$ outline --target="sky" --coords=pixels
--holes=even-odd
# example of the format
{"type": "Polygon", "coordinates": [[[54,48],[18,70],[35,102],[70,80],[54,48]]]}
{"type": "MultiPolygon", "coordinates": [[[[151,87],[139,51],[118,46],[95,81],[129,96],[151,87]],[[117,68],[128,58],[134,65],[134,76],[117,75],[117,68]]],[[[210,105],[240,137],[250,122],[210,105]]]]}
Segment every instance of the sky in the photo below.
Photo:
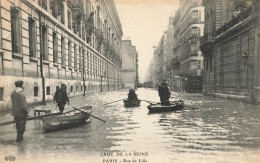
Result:
{"type": "Polygon", "coordinates": [[[164,32],[167,28],[169,24],[169,17],[173,17],[178,8],[179,0],[118,0],[114,0],[118,14],[119,16],[123,31],[123,39],[129,39],[132,41],[132,45],[135,46],[139,56],[139,78],[140,82],[144,82],[145,77],[151,60],[153,56],[153,45],[157,46],[164,32]]]}

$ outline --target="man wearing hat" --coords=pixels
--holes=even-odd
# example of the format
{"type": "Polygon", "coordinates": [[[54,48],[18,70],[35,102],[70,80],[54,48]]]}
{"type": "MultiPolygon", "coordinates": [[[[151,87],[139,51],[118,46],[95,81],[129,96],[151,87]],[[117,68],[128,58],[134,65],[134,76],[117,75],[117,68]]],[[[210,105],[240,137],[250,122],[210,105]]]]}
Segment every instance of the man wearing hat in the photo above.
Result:
{"type": "Polygon", "coordinates": [[[27,104],[25,95],[23,93],[23,81],[16,81],[15,84],[16,88],[11,94],[12,110],[13,116],[14,114],[14,119],[16,123],[17,137],[16,141],[19,142],[21,142],[23,139],[23,135],[25,131],[26,121],[28,113],[28,104],[27,104]]]}
{"type": "Polygon", "coordinates": [[[160,84],[158,88],[158,92],[160,97],[161,104],[164,105],[170,105],[169,99],[171,94],[170,93],[168,86],[168,83],[167,85],[165,78],[161,84],[160,84]]]}
{"type": "Polygon", "coordinates": [[[65,84],[61,84],[61,88],[56,91],[54,97],[54,102],[56,102],[59,108],[60,113],[63,113],[66,102],[68,102],[69,105],[69,100],[67,95],[66,88],[67,88],[65,84]]]}

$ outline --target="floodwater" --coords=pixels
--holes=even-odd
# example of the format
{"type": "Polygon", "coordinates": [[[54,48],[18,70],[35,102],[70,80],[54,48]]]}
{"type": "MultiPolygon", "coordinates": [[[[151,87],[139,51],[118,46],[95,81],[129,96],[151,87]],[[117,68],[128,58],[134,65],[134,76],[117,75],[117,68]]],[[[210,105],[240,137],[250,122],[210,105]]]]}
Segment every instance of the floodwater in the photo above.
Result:
{"type": "MultiPolygon", "coordinates": [[[[140,107],[132,108],[124,108],[122,101],[103,106],[101,105],[125,98],[127,97],[128,90],[118,91],[92,94],[85,97],[72,98],[69,106],[66,107],[66,111],[72,109],[72,106],[79,107],[86,105],[92,105],[94,109],[92,114],[102,119],[106,120],[106,123],[93,118],[91,123],[80,127],[49,133],[44,132],[42,124],[42,120],[33,120],[27,122],[26,131],[24,137],[23,143],[15,143],[16,132],[13,125],[4,126],[0,127],[0,163],[9,162],[4,159],[12,155],[16,162],[68,162],[107,163],[142,162],[146,163],[185,162],[260,162],[260,110],[259,106],[252,106],[246,103],[218,98],[209,97],[205,97],[200,94],[188,94],[172,92],[172,100],[182,99],[188,107],[174,112],[169,112],[150,114],[147,109],[148,103],[143,101],[140,107]]],[[[158,102],[159,98],[156,90],[142,88],[136,91],[139,99],[158,102]]],[[[1,122],[12,119],[9,114],[1,115],[1,122]]],[[[58,111],[54,104],[48,103],[47,105],[53,109],[52,112],[58,111]]]]}

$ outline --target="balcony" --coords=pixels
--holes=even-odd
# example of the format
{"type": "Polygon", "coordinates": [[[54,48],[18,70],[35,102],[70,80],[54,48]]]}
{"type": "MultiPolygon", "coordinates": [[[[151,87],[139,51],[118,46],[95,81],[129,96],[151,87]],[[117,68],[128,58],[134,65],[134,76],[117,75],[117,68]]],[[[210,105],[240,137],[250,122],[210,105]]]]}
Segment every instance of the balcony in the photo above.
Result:
{"type": "Polygon", "coordinates": [[[252,14],[252,6],[247,7],[244,11],[243,11],[236,16],[234,17],[226,23],[221,28],[216,31],[215,36],[217,37],[230,30],[230,29],[234,29],[235,27],[240,25],[244,23],[243,22],[247,21],[247,19],[249,19],[252,14]]]}
{"type": "Polygon", "coordinates": [[[210,35],[208,34],[204,36],[200,39],[200,45],[201,51],[202,51],[204,55],[211,54],[213,50],[213,36],[211,33],[210,35]]]}

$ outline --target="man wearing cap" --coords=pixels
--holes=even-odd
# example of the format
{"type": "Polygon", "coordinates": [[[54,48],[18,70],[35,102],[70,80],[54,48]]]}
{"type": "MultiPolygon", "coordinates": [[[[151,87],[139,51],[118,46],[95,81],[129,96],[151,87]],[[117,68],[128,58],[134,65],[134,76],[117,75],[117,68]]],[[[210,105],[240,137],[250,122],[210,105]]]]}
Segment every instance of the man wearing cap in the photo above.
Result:
{"type": "Polygon", "coordinates": [[[25,131],[26,121],[28,113],[28,104],[27,104],[25,95],[23,93],[23,81],[16,81],[15,84],[16,88],[11,94],[12,110],[13,116],[14,114],[14,119],[16,123],[17,137],[16,141],[19,142],[21,142],[23,139],[23,135],[25,131]]]}
{"type": "Polygon", "coordinates": [[[60,113],[63,113],[66,102],[68,102],[69,105],[69,100],[67,95],[66,88],[67,88],[65,84],[62,84],[60,89],[58,89],[55,93],[54,98],[54,102],[56,102],[59,108],[60,113]]]}
{"type": "Polygon", "coordinates": [[[160,84],[158,88],[158,92],[160,97],[161,104],[164,105],[170,105],[169,99],[171,94],[170,93],[168,86],[168,83],[167,85],[165,78],[161,84],[160,84]]]}

